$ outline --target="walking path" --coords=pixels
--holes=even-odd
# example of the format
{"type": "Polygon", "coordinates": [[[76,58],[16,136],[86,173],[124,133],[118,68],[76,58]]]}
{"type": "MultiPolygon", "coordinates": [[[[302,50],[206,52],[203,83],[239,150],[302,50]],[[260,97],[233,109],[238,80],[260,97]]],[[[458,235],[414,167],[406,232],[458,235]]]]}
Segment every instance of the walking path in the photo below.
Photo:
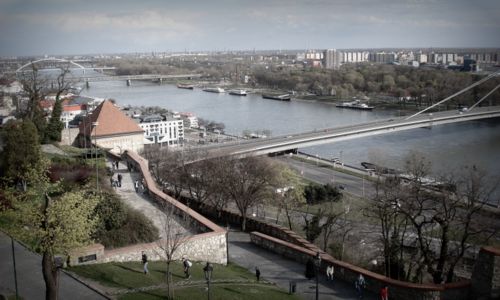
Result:
{"type": "MultiPolygon", "coordinates": [[[[43,278],[42,271],[41,256],[30,251],[15,241],[14,243],[18,289],[20,297],[31,300],[45,299],[45,284],[43,278]]],[[[13,262],[12,256],[11,239],[0,230],[0,295],[15,295],[15,286],[13,262]]],[[[65,273],[61,271],[59,285],[59,299],[108,299],[69,276],[65,273]]]]}
{"type": "MultiPolygon", "coordinates": [[[[257,246],[251,243],[249,234],[236,231],[230,231],[229,236],[229,261],[246,268],[252,272],[255,272],[255,266],[260,269],[262,278],[275,283],[280,287],[288,291],[290,282],[296,282],[297,293],[304,299],[315,299],[315,291],[316,283],[314,279],[310,280],[305,278],[305,265],[291,260],[257,246]]],[[[358,299],[354,287],[354,283],[348,283],[337,280],[331,281],[327,281],[325,274],[320,274],[319,281],[319,299],[329,299],[333,300],[346,299],[358,299]]],[[[378,299],[375,294],[365,292],[364,299],[369,300],[373,300],[378,299]]]]}
{"type": "MultiPolygon", "coordinates": [[[[248,234],[237,231],[230,231],[229,236],[229,261],[246,268],[252,272],[255,272],[255,267],[259,267],[263,281],[273,282],[278,286],[288,291],[290,282],[295,282],[297,294],[301,295],[305,299],[315,299],[315,280],[307,280],[304,275],[305,271],[305,265],[288,259],[252,244],[248,234]]],[[[140,180],[140,174],[136,172],[128,172],[124,165],[120,164],[118,170],[113,170],[115,173],[114,180],[119,172],[122,176],[122,186],[116,188],[116,192],[128,204],[134,208],[143,212],[147,217],[151,218],[153,222],[159,229],[163,227],[161,225],[162,211],[149,198],[140,191],[136,193],[134,187],[135,180],[140,180]]],[[[328,282],[325,275],[320,273],[319,288],[319,298],[336,300],[341,299],[358,299],[354,287],[354,283],[346,283],[335,280],[332,282],[328,282]]],[[[377,299],[374,294],[370,294],[366,293],[364,299],[370,300],[377,299]]],[[[119,294],[129,292],[131,291],[120,291],[119,294]]],[[[184,284],[191,284],[189,281],[184,284]]],[[[111,168],[111,163],[107,163],[111,168]]]]}
{"type": "MultiPolygon", "coordinates": [[[[125,165],[120,163],[118,169],[112,169],[111,162],[107,161],[107,166],[111,168],[114,173],[113,179],[117,181],[117,175],[121,173],[122,177],[121,187],[116,187],[115,191],[126,204],[135,209],[142,212],[147,218],[149,218],[158,229],[161,238],[167,237],[166,230],[165,219],[167,216],[147,195],[143,193],[144,191],[141,187],[141,180],[142,178],[139,172],[128,172],[128,171],[125,165]],[[135,190],[134,184],[137,179],[139,183],[139,190],[137,193],[135,190]]],[[[183,226],[177,221],[177,227],[172,231],[184,235],[194,234],[189,229],[183,226]]]]}

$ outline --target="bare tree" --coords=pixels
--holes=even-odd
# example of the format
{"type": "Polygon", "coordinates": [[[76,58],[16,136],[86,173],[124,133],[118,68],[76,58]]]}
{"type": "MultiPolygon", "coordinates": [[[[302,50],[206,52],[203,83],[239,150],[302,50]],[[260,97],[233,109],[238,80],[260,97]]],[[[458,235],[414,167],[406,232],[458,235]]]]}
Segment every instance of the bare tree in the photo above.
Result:
{"type": "Polygon", "coordinates": [[[228,169],[229,173],[226,175],[225,188],[225,193],[236,205],[242,217],[242,230],[245,231],[247,218],[248,209],[259,203],[269,196],[272,191],[270,185],[275,175],[272,164],[266,159],[255,157],[240,159],[231,159],[232,168],[228,169]]]}
{"type": "Polygon", "coordinates": [[[160,250],[158,254],[166,261],[166,266],[167,299],[174,299],[174,292],[172,284],[173,283],[170,269],[177,251],[186,240],[185,234],[186,230],[182,225],[180,218],[176,218],[175,209],[171,204],[165,203],[162,207],[163,214],[160,213],[161,227],[161,239],[156,242],[160,250]]]}
{"type": "Polygon", "coordinates": [[[275,203],[272,203],[278,208],[276,222],[278,223],[280,211],[283,210],[287,219],[289,229],[293,231],[291,216],[291,211],[302,204],[305,204],[304,190],[303,185],[300,181],[300,177],[291,169],[283,165],[278,165],[279,170],[273,184],[277,197],[273,198],[275,203]]]}
{"type": "MultiPolygon", "coordinates": [[[[487,201],[492,189],[486,180],[486,176],[476,168],[463,168],[460,176],[450,173],[445,177],[441,178],[439,182],[433,181],[428,177],[430,165],[424,157],[413,153],[407,160],[407,170],[410,175],[405,183],[394,181],[393,185],[386,183],[386,191],[375,206],[375,212],[381,223],[384,246],[384,255],[387,264],[391,265],[391,260],[397,259],[394,255],[395,248],[399,252],[405,245],[405,241],[411,242],[410,238],[405,238],[406,233],[412,234],[417,253],[410,262],[406,261],[407,279],[413,271],[413,281],[422,281],[426,272],[430,275],[434,283],[450,282],[454,280],[455,268],[462,259],[470,245],[471,237],[475,237],[475,240],[485,242],[497,232],[479,221],[483,206],[487,201]]],[[[400,260],[403,255],[400,251],[400,260]]]]}

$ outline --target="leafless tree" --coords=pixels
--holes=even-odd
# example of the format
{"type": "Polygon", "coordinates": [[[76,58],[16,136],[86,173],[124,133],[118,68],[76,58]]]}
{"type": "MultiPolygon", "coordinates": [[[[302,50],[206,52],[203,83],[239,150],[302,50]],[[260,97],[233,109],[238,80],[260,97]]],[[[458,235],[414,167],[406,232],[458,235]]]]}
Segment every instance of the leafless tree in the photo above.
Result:
{"type": "Polygon", "coordinates": [[[271,163],[267,159],[255,157],[240,159],[231,159],[232,168],[228,169],[229,173],[226,175],[225,188],[225,193],[236,205],[242,217],[242,230],[245,231],[247,218],[248,209],[261,202],[272,193],[272,189],[270,185],[276,173],[271,163]]]}
{"type": "Polygon", "coordinates": [[[171,272],[170,273],[171,264],[174,260],[177,251],[186,240],[186,229],[181,225],[183,224],[181,218],[176,218],[175,209],[171,204],[165,203],[162,207],[162,213],[160,215],[162,238],[156,242],[160,250],[158,254],[166,261],[166,272],[167,294],[167,299],[173,299],[174,295],[171,272]]]}
{"type": "Polygon", "coordinates": [[[487,201],[492,189],[485,175],[475,167],[462,169],[461,176],[450,173],[436,181],[429,178],[430,163],[422,156],[417,154],[412,154],[407,160],[407,171],[410,176],[403,181],[398,179],[386,179],[381,192],[377,193],[372,210],[372,215],[376,216],[380,222],[382,240],[384,244],[384,255],[386,262],[386,271],[391,277],[400,276],[400,269],[406,266],[406,280],[412,276],[412,281],[422,281],[426,274],[430,275],[434,283],[450,282],[454,280],[455,269],[471,245],[472,236],[478,242],[485,242],[498,232],[480,221],[483,207],[487,201]],[[402,249],[407,242],[415,245],[417,253],[409,260],[403,257],[402,249]],[[398,263],[397,275],[390,268],[395,259],[398,263]]]}

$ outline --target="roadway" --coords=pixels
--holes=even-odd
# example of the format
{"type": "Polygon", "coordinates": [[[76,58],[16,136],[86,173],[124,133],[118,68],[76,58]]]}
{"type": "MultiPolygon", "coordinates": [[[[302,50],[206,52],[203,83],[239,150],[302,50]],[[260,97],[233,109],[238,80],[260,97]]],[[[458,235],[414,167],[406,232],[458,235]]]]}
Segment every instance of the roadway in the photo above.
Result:
{"type": "Polygon", "coordinates": [[[369,136],[438,125],[482,119],[500,117],[500,106],[487,107],[477,108],[472,111],[464,112],[460,112],[456,110],[425,114],[417,116],[409,120],[404,117],[397,117],[364,123],[333,128],[329,128],[302,133],[269,138],[246,140],[239,140],[235,142],[214,145],[198,148],[197,151],[202,149],[208,153],[204,157],[210,158],[224,156],[234,155],[242,157],[250,155],[262,155],[266,154],[292,150],[300,148],[359,138],[369,136]]]}
{"type": "MultiPolygon", "coordinates": [[[[298,172],[303,177],[311,181],[321,184],[332,184],[335,186],[343,186],[345,191],[358,197],[362,197],[363,195],[368,198],[375,194],[375,190],[371,181],[365,180],[357,176],[344,173],[325,166],[329,162],[319,159],[312,158],[307,162],[299,161],[287,155],[276,158],[285,163],[298,172]]],[[[301,156],[301,158],[306,158],[305,156],[301,156]]]]}

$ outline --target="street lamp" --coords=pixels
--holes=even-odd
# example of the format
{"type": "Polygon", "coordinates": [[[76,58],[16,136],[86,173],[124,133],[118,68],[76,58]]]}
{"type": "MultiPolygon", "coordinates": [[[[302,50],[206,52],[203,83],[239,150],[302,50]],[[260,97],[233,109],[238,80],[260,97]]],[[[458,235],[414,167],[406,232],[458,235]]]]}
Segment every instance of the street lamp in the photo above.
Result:
{"type": "Polygon", "coordinates": [[[207,294],[208,300],[210,300],[210,283],[213,269],[212,265],[208,262],[207,262],[205,267],[203,269],[206,281],[207,281],[207,294]]]}
{"type": "Polygon", "coordinates": [[[99,122],[95,121],[96,122],[92,122],[92,126],[95,128],[94,135],[94,140],[95,154],[95,158],[96,176],[96,188],[97,192],[99,191],[98,180],[98,169],[97,154],[98,156],[97,149],[97,127],[99,124],[99,122]]]}
{"type": "Polygon", "coordinates": [[[314,258],[314,259],[316,275],[316,295],[315,299],[318,300],[319,298],[319,271],[321,264],[321,259],[319,250],[314,258]]]}

